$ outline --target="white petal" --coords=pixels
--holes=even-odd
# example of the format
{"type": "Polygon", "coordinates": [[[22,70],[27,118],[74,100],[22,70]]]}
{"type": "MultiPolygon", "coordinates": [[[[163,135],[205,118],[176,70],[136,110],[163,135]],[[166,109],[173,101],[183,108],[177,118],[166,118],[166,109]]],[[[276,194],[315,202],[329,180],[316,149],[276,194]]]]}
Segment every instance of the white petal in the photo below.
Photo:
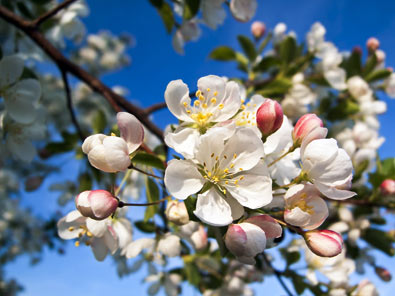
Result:
{"type": "Polygon", "coordinates": [[[190,106],[191,100],[189,96],[189,89],[187,85],[180,80],[172,80],[168,85],[165,91],[165,100],[168,108],[172,114],[182,121],[193,122],[193,120],[189,116],[186,111],[186,107],[184,105],[185,102],[187,106],[190,106]]]}
{"type": "Polygon", "coordinates": [[[336,140],[332,139],[319,139],[311,142],[307,145],[301,157],[303,164],[303,169],[308,172],[310,177],[319,176],[325,168],[327,166],[336,158],[338,152],[338,148],[336,140]]]}
{"type": "Polygon", "coordinates": [[[24,61],[16,55],[11,55],[13,56],[9,56],[3,57],[3,58],[0,62],[0,89],[11,84],[16,82],[22,74],[24,66],[24,61]]]}
{"type": "Polygon", "coordinates": [[[69,213],[58,221],[57,225],[58,231],[58,235],[63,239],[73,239],[78,237],[79,235],[83,230],[80,226],[85,224],[86,218],[81,215],[77,210],[76,210],[69,213]]]}
{"type": "Polygon", "coordinates": [[[30,163],[34,158],[37,153],[37,151],[35,147],[29,139],[17,137],[10,135],[9,135],[6,140],[6,144],[9,151],[18,159],[27,163],[30,163]]]}
{"type": "Polygon", "coordinates": [[[229,205],[231,207],[231,211],[232,219],[235,220],[239,219],[244,213],[244,207],[235,199],[229,195],[228,195],[225,200],[229,205]]]}
{"type": "Polygon", "coordinates": [[[155,240],[150,238],[144,238],[131,242],[127,248],[126,253],[126,258],[133,258],[139,255],[143,249],[151,248],[154,246],[155,242],[155,240]]]}
{"type": "Polygon", "coordinates": [[[172,148],[177,152],[181,154],[188,159],[193,158],[195,149],[198,141],[199,141],[199,133],[197,129],[180,127],[173,132],[170,132],[165,135],[165,144],[172,148]]]}
{"type": "Polygon", "coordinates": [[[93,252],[96,259],[96,260],[101,261],[103,261],[107,255],[108,251],[108,249],[104,238],[99,238],[95,237],[91,242],[91,248],[93,252]]]}
{"type": "Polygon", "coordinates": [[[243,172],[239,175],[235,177],[231,180],[229,180],[229,184],[224,185],[231,195],[242,205],[249,208],[254,209],[259,208],[268,204],[272,201],[272,181],[269,175],[268,169],[265,164],[260,163],[252,169],[248,171],[243,172]],[[240,176],[245,176],[241,181],[240,176]],[[236,185],[234,180],[239,180],[236,185]]]}
{"type": "Polygon", "coordinates": [[[129,156],[129,150],[128,145],[123,138],[115,137],[111,136],[107,137],[103,140],[103,145],[106,150],[106,160],[107,164],[111,167],[113,171],[122,171],[126,170],[129,166],[131,162],[129,156]]]}
{"type": "Polygon", "coordinates": [[[344,183],[351,177],[352,173],[352,163],[349,156],[343,149],[339,149],[335,159],[327,166],[326,165],[325,170],[321,171],[319,176],[314,177],[322,183],[327,183],[325,184],[333,183],[337,182],[344,183]]]}
{"type": "Polygon", "coordinates": [[[337,200],[342,200],[350,198],[356,195],[356,193],[351,191],[338,189],[334,187],[328,186],[328,185],[317,182],[314,183],[314,184],[321,193],[329,198],[337,200]]]}
{"type": "Polygon", "coordinates": [[[120,247],[121,251],[132,241],[132,227],[130,221],[124,218],[121,218],[113,222],[113,227],[115,232],[116,232],[118,239],[119,249],[120,247]]]}
{"type": "Polygon", "coordinates": [[[222,100],[227,99],[223,96],[225,96],[225,83],[224,79],[218,76],[214,75],[209,75],[203,77],[199,79],[197,85],[203,96],[210,100],[213,96],[214,98],[214,93],[217,92],[217,93],[216,97],[218,102],[222,102],[222,100]]]}
{"type": "Polygon", "coordinates": [[[107,162],[106,156],[108,152],[106,148],[102,145],[97,145],[92,149],[91,149],[88,155],[88,159],[91,165],[96,168],[105,172],[116,172],[107,162]]]}
{"type": "Polygon", "coordinates": [[[168,164],[165,173],[164,181],[169,193],[178,199],[185,199],[189,196],[199,191],[203,186],[205,182],[204,178],[201,175],[194,164],[190,161],[184,160],[171,160],[168,164]]]}
{"type": "Polygon", "coordinates": [[[102,237],[108,229],[108,219],[103,220],[99,221],[88,218],[86,221],[86,225],[88,230],[96,237],[102,237]]]}
{"type": "Polygon", "coordinates": [[[248,170],[257,165],[260,160],[264,155],[264,151],[263,144],[260,138],[251,130],[247,128],[244,128],[237,130],[235,134],[231,137],[225,145],[224,150],[221,156],[221,160],[226,154],[227,158],[221,162],[221,166],[223,169],[230,166],[230,162],[234,164],[234,167],[229,170],[231,172],[238,172],[241,170],[248,170]]]}
{"type": "Polygon", "coordinates": [[[230,5],[230,9],[233,16],[238,20],[242,22],[246,22],[250,21],[255,14],[255,12],[257,8],[257,1],[255,0],[231,0],[230,5]]]}
{"type": "Polygon", "coordinates": [[[102,134],[96,134],[88,137],[84,140],[82,147],[82,151],[86,154],[87,154],[96,146],[102,144],[103,141],[105,137],[107,137],[106,135],[102,134]]]}
{"type": "Polygon", "coordinates": [[[144,130],[142,125],[138,119],[133,115],[129,113],[125,112],[117,112],[117,122],[120,132],[121,136],[126,142],[129,150],[129,154],[133,152],[143,143],[144,137],[144,130]]]}
{"type": "Polygon", "coordinates": [[[37,80],[33,79],[26,79],[21,81],[20,81],[10,88],[5,91],[4,94],[6,108],[12,118],[16,121],[20,123],[27,124],[33,122],[37,115],[37,113],[34,107],[34,103],[38,100],[41,95],[41,89],[40,85],[37,80]]]}
{"type": "Polygon", "coordinates": [[[274,133],[267,138],[264,144],[264,149],[266,154],[274,154],[276,155],[281,153],[282,155],[283,150],[288,149],[290,145],[291,146],[293,141],[292,138],[292,133],[293,127],[290,123],[287,117],[284,114],[283,122],[280,128],[274,133]]]}
{"type": "Polygon", "coordinates": [[[180,255],[181,249],[180,239],[178,236],[170,234],[165,235],[162,239],[161,238],[158,244],[158,251],[165,255],[169,257],[175,257],[180,255]]]}
{"type": "Polygon", "coordinates": [[[222,226],[229,225],[232,221],[232,213],[231,208],[221,195],[213,188],[212,188],[202,194],[199,194],[197,200],[196,209],[194,213],[199,219],[208,224],[215,226],[222,226]]]}
{"type": "Polygon", "coordinates": [[[325,71],[324,75],[329,84],[334,88],[338,90],[344,90],[348,87],[347,86],[345,82],[346,77],[346,73],[344,69],[340,68],[337,68],[326,71],[325,71]]]}
{"type": "Polygon", "coordinates": [[[118,239],[117,235],[114,230],[111,226],[108,226],[108,231],[106,231],[103,237],[106,245],[112,255],[113,255],[118,248],[118,239]]]}
{"type": "Polygon", "coordinates": [[[212,121],[217,122],[221,122],[229,119],[235,115],[238,111],[240,109],[241,103],[240,91],[239,86],[236,82],[232,81],[226,83],[225,94],[223,100],[218,103],[223,103],[224,107],[222,109],[218,109],[218,110],[217,114],[214,114],[212,121]]]}

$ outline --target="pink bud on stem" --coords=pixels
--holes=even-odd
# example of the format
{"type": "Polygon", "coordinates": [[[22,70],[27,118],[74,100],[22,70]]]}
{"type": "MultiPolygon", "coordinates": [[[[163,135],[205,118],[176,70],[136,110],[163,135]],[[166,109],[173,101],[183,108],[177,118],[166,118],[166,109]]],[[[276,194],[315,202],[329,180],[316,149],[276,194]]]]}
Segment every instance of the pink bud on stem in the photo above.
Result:
{"type": "Polygon", "coordinates": [[[256,21],[252,23],[251,28],[251,32],[255,39],[258,40],[264,36],[266,30],[266,26],[263,22],[259,21],[256,21]]]}
{"type": "Polygon", "coordinates": [[[329,230],[316,230],[312,231],[305,232],[304,237],[307,245],[312,252],[317,255],[323,257],[334,257],[342,252],[343,244],[343,240],[340,234],[336,232],[329,230]]]}
{"type": "Polygon", "coordinates": [[[390,179],[386,179],[381,183],[380,188],[382,195],[394,195],[395,193],[395,180],[390,179]]]}
{"type": "Polygon", "coordinates": [[[114,197],[111,193],[105,190],[94,190],[90,191],[85,191],[76,196],[75,203],[78,210],[83,216],[91,218],[95,220],[101,220],[105,219],[111,215],[115,212],[118,206],[118,199],[114,197]]]}
{"type": "Polygon", "coordinates": [[[281,126],[283,121],[283,113],[281,105],[276,101],[268,99],[258,108],[256,116],[257,125],[261,132],[263,137],[267,137],[278,130],[281,126]]]}

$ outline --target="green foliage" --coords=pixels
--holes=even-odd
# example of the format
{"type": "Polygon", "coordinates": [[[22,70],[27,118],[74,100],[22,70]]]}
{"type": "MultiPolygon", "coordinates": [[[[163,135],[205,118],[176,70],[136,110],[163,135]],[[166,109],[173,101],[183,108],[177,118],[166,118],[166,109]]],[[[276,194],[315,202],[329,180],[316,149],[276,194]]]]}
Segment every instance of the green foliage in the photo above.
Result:
{"type": "Polygon", "coordinates": [[[63,141],[61,142],[50,142],[45,146],[45,150],[51,155],[68,152],[73,150],[75,147],[78,141],[78,135],[76,134],[71,134],[67,132],[62,132],[63,141]]]}
{"type": "MultiPolygon", "coordinates": [[[[151,178],[146,177],[146,183],[145,181],[146,187],[145,185],[147,201],[149,203],[151,203],[159,200],[159,196],[160,192],[158,186],[155,181],[151,178]]],[[[147,206],[144,217],[144,222],[146,222],[154,216],[157,211],[159,207],[158,205],[150,205],[152,206],[147,206]]]]}
{"type": "Polygon", "coordinates": [[[167,31],[169,33],[171,32],[175,23],[172,7],[165,1],[163,0],[150,0],[151,4],[156,8],[160,16],[161,17],[167,31]]]}
{"type": "Polygon", "coordinates": [[[395,179],[395,158],[388,158],[378,163],[377,167],[376,172],[372,173],[369,174],[369,182],[376,188],[380,186],[382,182],[386,179],[395,179]]]}
{"type": "Polygon", "coordinates": [[[280,51],[279,49],[280,57],[280,58],[282,62],[284,67],[285,67],[291,62],[292,62],[297,55],[297,47],[296,40],[292,37],[288,36],[280,45],[280,51]]]}
{"type": "Polygon", "coordinates": [[[368,82],[375,82],[375,81],[387,78],[391,75],[392,72],[387,69],[380,69],[375,71],[374,71],[370,73],[370,74],[365,77],[365,80],[368,82]]]}
{"type": "Polygon", "coordinates": [[[267,71],[271,68],[280,65],[281,61],[280,59],[274,56],[269,56],[262,58],[262,59],[259,63],[255,65],[253,69],[254,71],[263,72],[267,71]]]}
{"type": "Polygon", "coordinates": [[[257,52],[256,52],[254,43],[247,37],[243,35],[239,35],[237,38],[241,47],[248,58],[251,62],[255,60],[257,56],[257,52]]]}
{"type": "Polygon", "coordinates": [[[156,228],[156,224],[154,222],[150,221],[144,221],[138,220],[140,221],[137,221],[133,224],[141,231],[147,233],[151,233],[155,232],[156,228]]]}
{"type": "Polygon", "coordinates": [[[107,125],[107,121],[105,113],[100,109],[98,109],[95,113],[92,121],[92,125],[93,131],[95,134],[98,133],[103,133],[107,125]]]}
{"type": "Polygon", "coordinates": [[[79,184],[78,192],[82,192],[87,190],[91,190],[92,188],[92,178],[90,174],[86,172],[82,173],[78,176],[79,184]]]}
{"type": "Polygon", "coordinates": [[[198,13],[200,2],[200,0],[185,0],[184,7],[183,18],[187,20],[191,19],[198,13]]]}
{"type": "Polygon", "coordinates": [[[299,261],[301,257],[300,252],[296,251],[289,252],[286,248],[281,248],[280,250],[281,254],[286,261],[287,266],[289,266],[299,261]]]}
{"type": "Polygon", "coordinates": [[[227,46],[222,46],[218,47],[211,52],[209,56],[212,59],[222,61],[228,61],[235,60],[236,58],[236,52],[231,48],[227,46]]]}
{"type": "Polygon", "coordinates": [[[160,157],[160,156],[148,153],[142,151],[138,151],[135,155],[132,160],[133,165],[143,165],[155,168],[162,170],[166,169],[165,168],[163,161],[160,157]]]}
{"type": "Polygon", "coordinates": [[[257,93],[258,93],[265,97],[273,97],[280,96],[287,92],[292,86],[292,82],[290,79],[286,78],[278,78],[272,81],[271,81],[262,87],[262,89],[258,90],[257,93]]]}
{"type": "Polygon", "coordinates": [[[394,256],[395,255],[395,251],[392,240],[391,239],[387,234],[386,232],[375,228],[369,228],[365,230],[366,231],[362,234],[362,238],[371,245],[376,248],[380,250],[390,256],[394,256]]]}

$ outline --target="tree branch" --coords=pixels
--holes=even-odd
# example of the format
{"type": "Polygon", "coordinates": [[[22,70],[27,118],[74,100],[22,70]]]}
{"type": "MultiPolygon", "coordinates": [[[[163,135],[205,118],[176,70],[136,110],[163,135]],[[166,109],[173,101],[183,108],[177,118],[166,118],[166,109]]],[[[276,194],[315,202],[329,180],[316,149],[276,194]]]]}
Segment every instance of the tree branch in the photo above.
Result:
{"type": "Polygon", "coordinates": [[[128,101],[123,97],[117,94],[110,88],[104,84],[98,79],[68,59],[45,38],[43,34],[39,32],[32,22],[25,20],[3,6],[0,6],[0,17],[9,23],[13,25],[22,31],[38,45],[55,63],[61,70],[70,73],[88,85],[93,90],[103,95],[117,113],[123,109],[134,115],[154,134],[163,142],[163,134],[162,130],[149,120],[144,109],[138,107],[128,101]]]}
{"type": "Polygon", "coordinates": [[[37,28],[44,22],[49,19],[56,15],[58,12],[67,7],[73,3],[77,1],[78,0],[66,0],[60,4],[52,9],[48,11],[42,15],[38,17],[38,18],[31,22],[31,25],[37,28]]]}
{"type": "Polygon", "coordinates": [[[151,105],[151,106],[144,109],[145,113],[148,115],[153,113],[159,110],[166,108],[167,106],[165,102],[160,102],[162,103],[158,103],[151,105]]]}
{"type": "Polygon", "coordinates": [[[261,253],[263,254],[263,258],[265,262],[273,271],[280,284],[284,290],[286,292],[288,296],[292,296],[292,293],[288,288],[282,278],[282,273],[278,270],[273,267],[270,261],[265,253],[261,253]]]}
{"type": "Polygon", "coordinates": [[[85,140],[85,137],[81,129],[76,117],[73,107],[71,93],[70,88],[67,77],[67,73],[65,71],[61,70],[62,80],[63,80],[66,96],[67,101],[67,105],[71,118],[72,122],[75,127],[80,138],[82,142],[85,140]]]}

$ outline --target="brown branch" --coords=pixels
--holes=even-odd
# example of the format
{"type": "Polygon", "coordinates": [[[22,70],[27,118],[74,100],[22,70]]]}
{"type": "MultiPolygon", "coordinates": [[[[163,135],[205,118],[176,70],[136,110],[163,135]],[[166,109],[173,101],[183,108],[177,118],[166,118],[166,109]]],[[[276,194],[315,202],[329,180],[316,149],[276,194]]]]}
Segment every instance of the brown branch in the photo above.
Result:
{"type": "Polygon", "coordinates": [[[31,25],[37,28],[44,22],[49,19],[56,15],[58,12],[67,7],[73,3],[77,1],[78,0],[66,0],[60,4],[52,9],[48,11],[42,15],[38,17],[38,18],[31,22],[31,25]]]}
{"type": "Polygon", "coordinates": [[[154,104],[149,107],[145,108],[144,110],[147,115],[151,114],[159,110],[166,108],[167,106],[165,102],[161,102],[163,103],[158,103],[154,104]]]}
{"type": "Polygon", "coordinates": [[[72,101],[71,92],[67,76],[67,74],[65,71],[61,70],[62,80],[63,80],[66,96],[67,101],[67,105],[71,118],[72,122],[75,127],[78,134],[82,142],[85,140],[85,137],[78,122],[73,108],[72,101]]]}
{"type": "Polygon", "coordinates": [[[149,120],[144,109],[138,107],[128,101],[123,97],[117,94],[110,88],[82,68],[72,62],[68,59],[45,38],[43,34],[39,32],[32,22],[23,19],[3,6],[0,6],[0,17],[9,23],[13,25],[22,31],[38,45],[54,62],[61,70],[70,73],[88,85],[93,90],[103,95],[117,113],[123,109],[134,115],[154,134],[163,141],[163,134],[162,130],[149,120]]]}

